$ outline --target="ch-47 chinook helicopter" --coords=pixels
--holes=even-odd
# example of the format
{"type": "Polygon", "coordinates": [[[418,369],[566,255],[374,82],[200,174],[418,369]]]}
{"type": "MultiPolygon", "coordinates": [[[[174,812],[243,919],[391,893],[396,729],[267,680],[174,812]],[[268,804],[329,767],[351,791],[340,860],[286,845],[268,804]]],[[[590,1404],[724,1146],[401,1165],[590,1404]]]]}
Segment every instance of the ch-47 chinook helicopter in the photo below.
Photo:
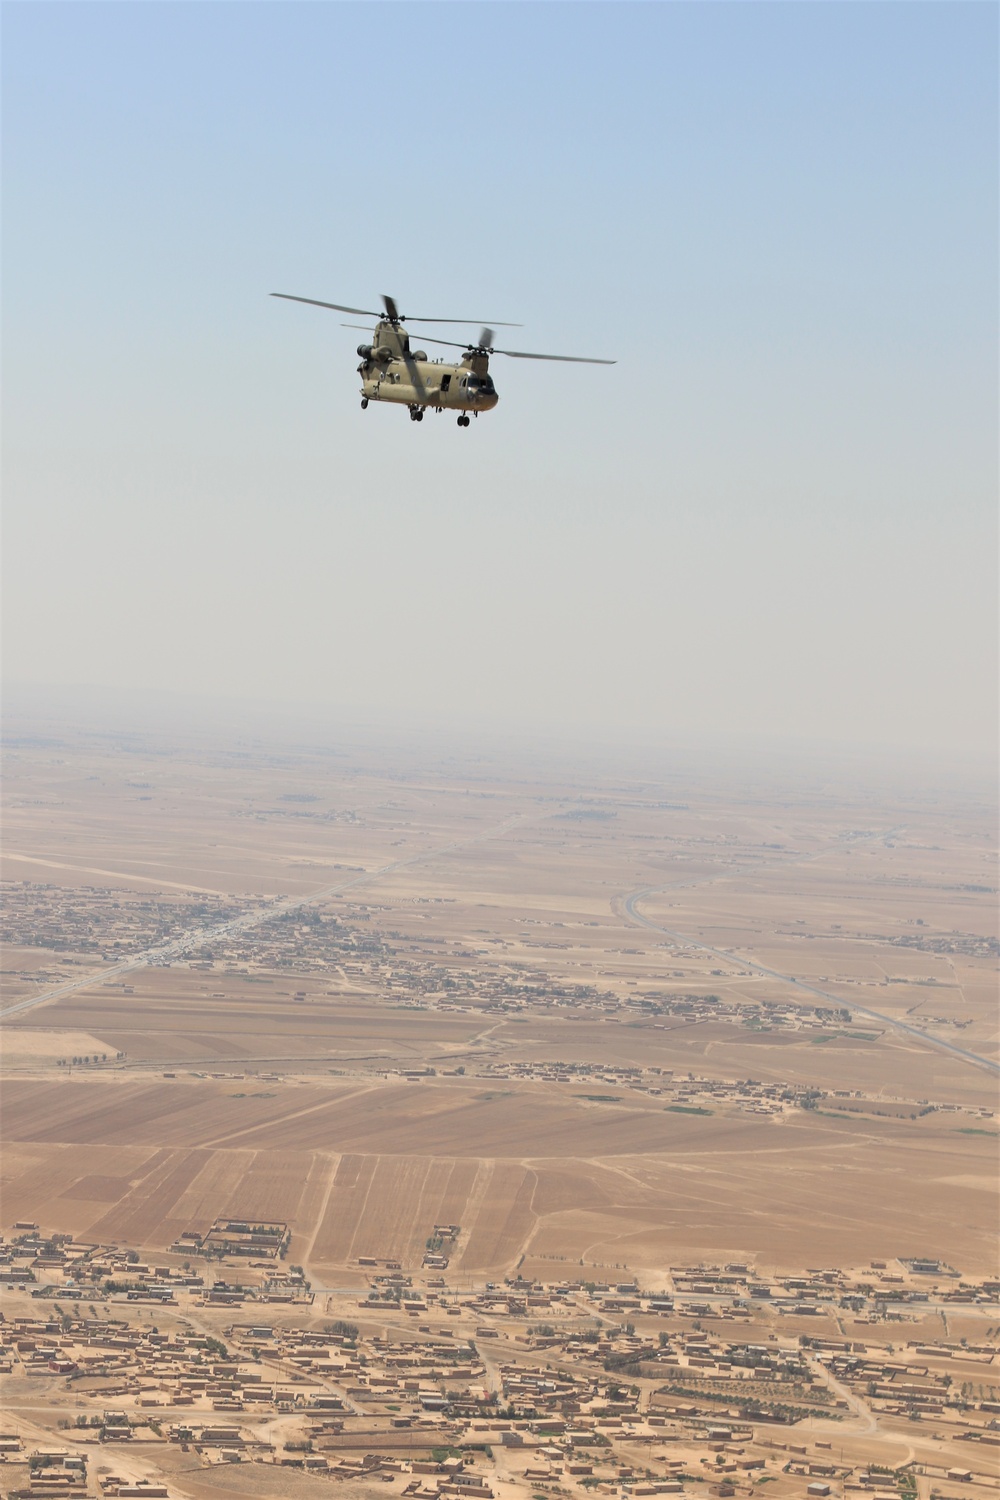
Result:
{"type": "MultiPolygon", "coordinates": [[[[465,324],[479,320],[403,318],[393,297],[383,294],[384,314],[278,292],[270,295],[324,308],[377,319],[371,343],[358,345],[362,386],[361,408],[367,408],[371,400],[408,406],[411,421],[421,422],[426,410],[458,412],[458,426],[469,427],[471,417],[494,408],[500,399],[489,371],[489,357],[498,353],[512,358],[613,365],[617,361],[507,350],[493,347],[493,328],[482,326],[476,345],[424,337],[424,342],[465,350],[459,364],[430,359],[422,349],[412,349],[405,322],[465,324]]],[[[502,328],[521,325],[501,323],[502,328]]],[[[343,324],[349,328],[363,325],[343,324]]]]}

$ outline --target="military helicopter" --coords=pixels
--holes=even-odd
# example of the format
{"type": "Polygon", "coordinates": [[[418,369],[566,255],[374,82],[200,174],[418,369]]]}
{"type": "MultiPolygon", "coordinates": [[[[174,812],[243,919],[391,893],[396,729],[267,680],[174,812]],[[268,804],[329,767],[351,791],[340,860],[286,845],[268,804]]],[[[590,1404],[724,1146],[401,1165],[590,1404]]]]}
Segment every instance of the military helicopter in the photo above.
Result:
{"type": "MultiPolygon", "coordinates": [[[[611,365],[617,361],[499,349],[493,346],[494,329],[482,325],[476,345],[421,336],[424,342],[465,350],[458,365],[442,359],[431,360],[423,349],[411,349],[406,322],[461,324],[473,324],[479,320],[404,318],[394,298],[383,293],[384,314],[284,293],[270,295],[354,315],[377,318],[371,344],[358,345],[362,383],[361,406],[366,410],[371,400],[408,406],[411,421],[422,422],[426,410],[458,412],[458,426],[469,427],[470,417],[495,408],[500,399],[489,371],[489,358],[497,353],[511,358],[611,365]]],[[[514,324],[497,323],[501,327],[518,327],[514,324]]],[[[351,328],[363,325],[342,324],[351,328]]]]}

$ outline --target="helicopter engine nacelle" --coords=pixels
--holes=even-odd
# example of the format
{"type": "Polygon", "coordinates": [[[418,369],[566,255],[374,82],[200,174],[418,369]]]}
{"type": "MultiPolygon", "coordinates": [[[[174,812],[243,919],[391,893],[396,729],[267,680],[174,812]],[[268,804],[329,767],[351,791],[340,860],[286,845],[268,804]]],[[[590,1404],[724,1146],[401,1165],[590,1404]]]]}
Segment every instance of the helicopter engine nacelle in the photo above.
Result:
{"type": "Polygon", "coordinates": [[[357,347],[357,353],[359,357],[366,361],[370,360],[373,353],[372,345],[362,344],[357,347]]]}
{"type": "Polygon", "coordinates": [[[425,351],[420,350],[412,351],[412,357],[415,361],[422,362],[427,362],[428,357],[425,351]]]}
{"type": "Polygon", "coordinates": [[[388,363],[395,356],[395,351],[387,345],[381,345],[373,350],[375,358],[381,362],[388,363]]]}

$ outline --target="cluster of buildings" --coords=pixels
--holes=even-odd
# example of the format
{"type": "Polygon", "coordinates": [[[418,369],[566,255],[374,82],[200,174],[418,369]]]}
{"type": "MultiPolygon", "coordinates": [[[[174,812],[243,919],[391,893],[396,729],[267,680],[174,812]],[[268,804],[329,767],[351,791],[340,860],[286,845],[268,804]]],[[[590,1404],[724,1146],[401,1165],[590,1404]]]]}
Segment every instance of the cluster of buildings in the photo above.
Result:
{"type": "Polygon", "coordinates": [[[172,896],[146,895],[129,890],[89,886],[65,886],[27,881],[5,882],[0,938],[11,946],[42,948],[60,955],[99,956],[113,961],[173,939],[197,925],[228,921],[258,906],[256,901],[205,893],[172,896]]]}
{"type": "MultiPolygon", "coordinates": [[[[666,1107],[679,1107],[681,1112],[711,1112],[713,1104],[761,1115],[781,1115],[791,1108],[803,1107],[878,1113],[890,1105],[914,1115],[935,1112],[960,1114],[979,1119],[993,1119],[995,1112],[981,1106],[965,1106],[950,1102],[901,1099],[882,1090],[876,1095],[860,1090],[822,1090],[807,1085],[749,1079],[727,1080],[654,1066],[644,1068],[604,1063],[518,1060],[489,1062],[472,1075],[487,1080],[512,1079],[568,1084],[601,1084],[663,1099],[666,1107]]],[[[618,1102],[611,1095],[582,1095],[601,1102],[618,1102]]]]}
{"type": "Polygon", "coordinates": [[[287,1224],[250,1225],[241,1221],[221,1219],[204,1236],[192,1231],[183,1234],[161,1261],[142,1261],[137,1251],[79,1241],[66,1234],[46,1235],[33,1225],[16,1224],[11,1240],[0,1239],[0,1285],[30,1291],[34,1299],[75,1303],[97,1299],[176,1306],[181,1296],[203,1305],[223,1305],[253,1301],[310,1305],[313,1298],[302,1268],[276,1264],[287,1248],[290,1234],[287,1224]],[[195,1265],[191,1258],[224,1261],[227,1257],[242,1265],[249,1280],[231,1280],[195,1265]]]}

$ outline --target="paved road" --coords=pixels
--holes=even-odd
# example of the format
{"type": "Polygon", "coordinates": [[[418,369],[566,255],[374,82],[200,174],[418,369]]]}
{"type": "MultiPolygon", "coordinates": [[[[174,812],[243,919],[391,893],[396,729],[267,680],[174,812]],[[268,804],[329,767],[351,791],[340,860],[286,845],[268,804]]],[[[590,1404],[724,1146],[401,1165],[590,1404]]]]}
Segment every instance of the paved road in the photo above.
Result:
{"type": "Polygon", "coordinates": [[[925,1045],[942,1051],[968,1064],[993,1073],[1000,1073],[1000,1063],[971,1052],[943,1039],[932,1036],[905,1022],[860,1005],[842,996],[829,993],[807,982],[756,963],[740,955],[694,940],[685,934],[668,929],[652,921],[637,910],[637,903],[674,887],[646,887],[629,895],[624,899],[624,908],[628,916],[639,925],[662,934],[683,945],[702,951],[756,973],[779,981],[822,999],[835,1006],[878,1022],[925,1045]]]}
{"type": "Polygon", "coordinates": [[[430,849],[301,896],[278,898],[252,911],[221,923],[200,925],[167,942],[149,948],[109,967],[70,979],[17,1002],[0,1012],[0,1022],[51,1001],[149,966],[168,963],[201,946],[248,931],[282,915],[374,882],[399,870],[444,856],[455,851],[500,836],[526,820],[518,814],[485,833],[430,849]]]}

